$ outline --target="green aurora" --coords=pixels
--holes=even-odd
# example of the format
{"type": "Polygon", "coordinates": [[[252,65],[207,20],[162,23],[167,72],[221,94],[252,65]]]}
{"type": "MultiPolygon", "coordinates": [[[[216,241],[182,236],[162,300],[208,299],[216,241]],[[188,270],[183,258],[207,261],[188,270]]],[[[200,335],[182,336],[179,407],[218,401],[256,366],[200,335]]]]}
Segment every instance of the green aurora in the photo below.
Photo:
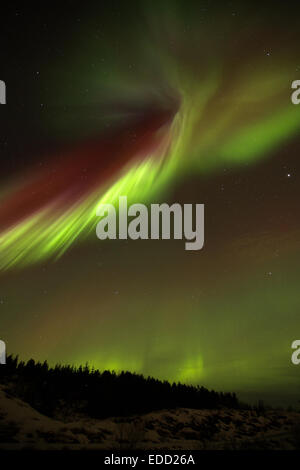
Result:
{"type": "MultiPolygon", "coordinates": [[[[172,118],[150,134],[158,144],[149,150],[142,148],[96,186],[91,185],[77,198],[71,197],[79,182],[69,179],[65,192],[59,193],[10,225],[0,216],[4,228],[0,231],[1,305],[1,339],[5,339],[9,350],[23,357],[78,365],[86,362],[99,369],[128,370],[169,380],[203,384],[209,388],[236,392],[245,400],[265,399],[273,403],[297,403],[299,396],[300,370],[291,364],[291,342],[298,337],[300,258],[299,191],[300,107],[291,103],[291,82],[299,77],[299,28],[296,16],[281,7],[271,9],[233,2],[216,7],[212,2],[192,2],[174,1],[155,6],[149,2],[119,6],[118,14],[108,6],[90,13],[77,25],[70,26],[60,47],[61,52],[43,61],[34,99],[44,104],[38,126],[41,135],[49,134],[55,145],[74,148],[112,129],[115,134],[137,113],[149,108],[173,110],[172,118]],[[205,203],[205,248],[199,252],[186,253],[182,241],[99,241],[95,234],[97,206],[102,203],[117,203],[119,195],[127,195],[129,202],[156,202],[205,203]]],[[[41,189],[43,180],[35,164],[39,157],[46,168],[54,158],[50,152],[47,158],[38,155],[30,157],[23,175],[17,172],[2,180],[2,202],[16,200],[34,184],[41,189]]],[[[63,152],[55,155],[55,171],[64,175],[63,152]]],[[[87,164],[87,172],[95,170],[87,164]]]]}

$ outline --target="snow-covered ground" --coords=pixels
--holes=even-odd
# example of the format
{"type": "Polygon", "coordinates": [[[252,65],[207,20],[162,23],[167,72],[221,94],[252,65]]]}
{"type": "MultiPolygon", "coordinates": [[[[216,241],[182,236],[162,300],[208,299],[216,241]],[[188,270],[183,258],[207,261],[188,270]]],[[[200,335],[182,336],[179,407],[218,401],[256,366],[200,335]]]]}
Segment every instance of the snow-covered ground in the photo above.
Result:
{"type": "Polygon", "coordinates": [[[291,449],[300,448],[300,412],[268,411],[259,414],[255,411],[241,410],[196,410],[183,408],[149,413],[142,416],[134,416],[126,418],[113,418],[101,420],[92,419],[84,415],[53,419],[43,415],[24,402],[11,395],[3,386],[0,390],[0,448],[61,449],[105,449],[109,450],[132,449],[183,449],[187,450],[204,449],[291,449]]]}

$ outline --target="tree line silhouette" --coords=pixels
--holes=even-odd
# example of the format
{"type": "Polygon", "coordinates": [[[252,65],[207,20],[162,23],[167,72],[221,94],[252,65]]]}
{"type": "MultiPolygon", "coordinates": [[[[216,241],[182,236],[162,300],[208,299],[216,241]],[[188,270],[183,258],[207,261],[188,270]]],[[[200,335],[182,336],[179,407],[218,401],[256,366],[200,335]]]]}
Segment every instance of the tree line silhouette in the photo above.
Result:
{"type": "Polygon", "coordinates": [[[68,410],[72,412],[83,412],[94,418],[102,418],[140,414],[156,410],[182,407],[195,409],[230,408],[239,408],[239,402],[234,393],[221,393],[198,386],[186,385],[179,383],[171,383],[134,373],[128,372],[101,371],[85,366],[76,367],[68,365],[57,365],[51,368],[47,362],[35,362],[32,358],[28,362],[20,361],[18,356],[7,356],[7,364],[0,367],[0,383],[9,385],[10,393],[30,404],[33,408],[46,415],[52,417],[59,411],[68,410]]]}

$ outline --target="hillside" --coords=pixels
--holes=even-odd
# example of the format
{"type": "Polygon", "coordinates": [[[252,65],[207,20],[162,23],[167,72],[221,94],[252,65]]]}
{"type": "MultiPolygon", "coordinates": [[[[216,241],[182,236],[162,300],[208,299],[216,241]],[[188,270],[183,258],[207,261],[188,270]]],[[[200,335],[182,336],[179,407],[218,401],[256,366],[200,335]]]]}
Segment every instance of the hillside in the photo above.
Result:
{"type": "Polygon", "coordinates": [[[217,410],[197,410],[182,408],[178,409],[157,411],[138,416],[109,418],[100,420],[90,418],[85,415],[69,417],[58,416],[54,419],[46,416],[33,409],[30,405],[11,395],[7,388],[0,386],[0,449],[7,449],[104,449],[108,450],[125,449],[186,449],[190,450],[203,449],[300,449],[300,414],[296,412],[288,412],[268,411],[261,415],[255,410],[235,410],[231,409],[217,410]]]}

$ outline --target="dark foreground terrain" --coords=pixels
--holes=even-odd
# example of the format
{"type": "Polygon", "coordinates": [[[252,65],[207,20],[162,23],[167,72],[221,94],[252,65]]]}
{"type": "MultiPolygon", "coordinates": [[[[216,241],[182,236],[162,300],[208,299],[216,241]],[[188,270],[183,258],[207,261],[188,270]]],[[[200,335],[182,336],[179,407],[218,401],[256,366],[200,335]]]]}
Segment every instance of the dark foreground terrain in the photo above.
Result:
{"type": "Polygon", "coordinates": [[[53,367],[31,360],[25,363],[10,355],[0,370],[0,449],[104,449],[109,450],[132,449],[190,450],[231,449],[241,450],[272,449],[300,449],[300,412],[267,409],[261,402],[259,406],[251,406],[240,403],[235,394],[210,391],[204,388],[160,381],[153,378],[127,372],[117,373],[106,371],[102,372],[85,367],[59,366],[53,367]]]}
{"type": "Polygon", "coordinates": [[[261,413],[254,410],[237,410],[233,409],[215,410],[197,410],[184,408],[156,411],[138,416],[100,419],[94,419],[87,416],[59,416],[52,418],[43,415],[1,387],[0,392],[0,449],[7,449],[95,449],[115,450],[120,449],[186,449],[190,450],[203,449],[228,449],[239,450],[248,449],[300,449],[300,414],[296,412],[265,411],[261,413]]]}

